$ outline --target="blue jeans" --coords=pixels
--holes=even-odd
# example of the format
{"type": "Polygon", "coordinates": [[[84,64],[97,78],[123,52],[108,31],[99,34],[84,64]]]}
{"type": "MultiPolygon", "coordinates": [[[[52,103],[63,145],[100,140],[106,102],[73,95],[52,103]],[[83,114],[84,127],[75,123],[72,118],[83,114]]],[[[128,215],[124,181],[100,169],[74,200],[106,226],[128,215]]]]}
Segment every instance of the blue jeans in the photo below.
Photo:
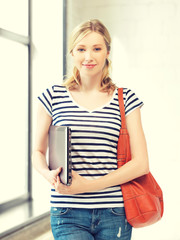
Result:
{"type": "Polygon", "coordinates": [[[86,209],[64,208],[59,208],[51,207],[51,226],[54,237],[55,240],[130,240],[131,238],[132,229],[131,225],[127,221],[125,215],[124,208],[116,208],[94,209],[86,209]]]}

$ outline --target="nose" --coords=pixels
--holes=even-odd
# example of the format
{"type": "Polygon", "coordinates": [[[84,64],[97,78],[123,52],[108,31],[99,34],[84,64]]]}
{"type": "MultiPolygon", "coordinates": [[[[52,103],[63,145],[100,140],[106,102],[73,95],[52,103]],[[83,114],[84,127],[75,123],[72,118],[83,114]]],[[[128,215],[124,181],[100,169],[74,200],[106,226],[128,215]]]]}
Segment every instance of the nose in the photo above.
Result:
{"type": "Polygon", "coordinates": [[[92,52],[88,50],[88,51],[85,52],[85,56],[84,56],[86,61],[88,61],[92,60],[92,52]]]}

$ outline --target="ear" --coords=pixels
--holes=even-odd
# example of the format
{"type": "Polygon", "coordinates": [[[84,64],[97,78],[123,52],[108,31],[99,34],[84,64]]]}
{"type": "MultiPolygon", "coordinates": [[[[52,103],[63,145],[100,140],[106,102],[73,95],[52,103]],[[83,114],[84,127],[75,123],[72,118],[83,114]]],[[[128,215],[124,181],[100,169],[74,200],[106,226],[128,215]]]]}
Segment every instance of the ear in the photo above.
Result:
{"type": "Polygon", "coordinates": [[[110,53],[110,51],[108,51],[107,54],[107,59],[109,57],[110,53]]]}

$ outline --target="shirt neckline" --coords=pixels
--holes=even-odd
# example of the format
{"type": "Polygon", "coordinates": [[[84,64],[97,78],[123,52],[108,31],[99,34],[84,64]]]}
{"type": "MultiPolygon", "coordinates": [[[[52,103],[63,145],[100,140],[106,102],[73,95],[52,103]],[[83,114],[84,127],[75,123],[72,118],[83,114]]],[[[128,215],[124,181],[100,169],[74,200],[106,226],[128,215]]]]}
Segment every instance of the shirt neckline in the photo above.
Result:
{"type": "Polygon", "coordinates": [[[69,97],[74,104],[79,108],[84,110],[85,111],[89,113],[92,113],[96,111],[101,110],[105,107],[109,105],[113,100],[117,92],[117,88],[116,88],[113,93],[112,97],[111,98],[107,103],[103,104],[103,105],[91,110],[83,106],[82,106],[75,101],[70,92],[67,88],[66,90],[67,92],[69,97]]]}

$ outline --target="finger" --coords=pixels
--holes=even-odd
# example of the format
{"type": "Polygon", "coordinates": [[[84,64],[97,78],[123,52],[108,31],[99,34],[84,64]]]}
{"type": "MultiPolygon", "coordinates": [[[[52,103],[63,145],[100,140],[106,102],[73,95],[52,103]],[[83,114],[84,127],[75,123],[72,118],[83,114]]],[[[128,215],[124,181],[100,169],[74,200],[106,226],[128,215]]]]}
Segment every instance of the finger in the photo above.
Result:
{"type": "Polygon", "coordinates": [[[51,186],[54,188],[55,188],[56,184],[55,182],[50,184],[52,185],[51,186]]]}
{"type": "Polygon", "coordinates": [[[59,174],[62,170],[62,168],[60,167],[56,169],[56,173],[59,174]]]}
{"type": "Polygon", "coordinates": [[[60,177],[58,175],[56,180],[58,184],[62,183],[60,181],[60,177]]]}
{"type": "Polygon", "coordinates": [[[63,194],[67,193],[66,186],[60,182],[60,178],[59,178],[55,185],[55,188],[56,192],[63,194]]]}
{"type": "Polygon", "coordinates": [[[52,185],[54,185],[57,181],[55,177],[54,176],[51,182],[52,185]]]}
{"type": "Polygon", "coordinates": [[[76,171],[72,170],[72,177],[74,177],[74,178],[79,175],[76,171]]]}

